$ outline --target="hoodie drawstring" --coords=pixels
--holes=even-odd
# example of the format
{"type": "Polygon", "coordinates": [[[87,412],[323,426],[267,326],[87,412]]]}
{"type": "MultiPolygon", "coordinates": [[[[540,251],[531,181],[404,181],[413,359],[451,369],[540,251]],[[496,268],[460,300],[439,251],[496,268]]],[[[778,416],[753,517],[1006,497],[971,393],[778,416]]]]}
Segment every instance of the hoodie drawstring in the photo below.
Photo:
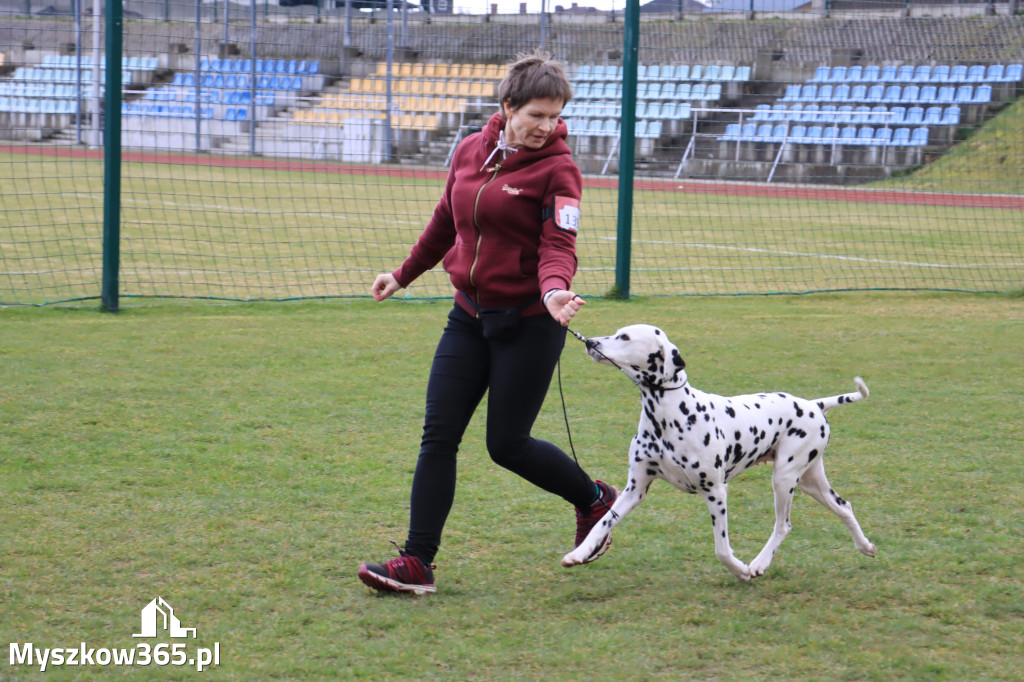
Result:
{"type": "Polygon", "coordinates": [[[518,151],[518,148],[509,146],[505,143],[504,136],[504,130],[500,130],[497,142],[495,148],[487,158],[480,170],[484,170],[498,151],[502,151],[503,155],[502,160],[506,159],[509,155],[518,151]]]}

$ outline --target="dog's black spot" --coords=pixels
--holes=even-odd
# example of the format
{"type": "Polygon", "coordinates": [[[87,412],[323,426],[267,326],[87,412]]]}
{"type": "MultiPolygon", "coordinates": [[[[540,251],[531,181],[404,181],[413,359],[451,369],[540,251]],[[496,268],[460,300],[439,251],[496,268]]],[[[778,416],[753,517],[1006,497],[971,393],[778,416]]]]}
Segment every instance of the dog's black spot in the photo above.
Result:
{"type": "Polygon", "coordinates": [[[722,460],[720,455],[716,455],[714,466],[717,469],[722,467],[722,460]]]}
{"type": "Polygon", "coordinates": [[[808,462],[812,461],[817,457],[819,453],[817,449],[813,449],[809,454],[808,462]]]}
{"type": "Polygon", "coordinates": [[[679,404],[679,409],[681,413],[685,415],[689,415],[690,411],[688,406],[685,401],[679,404]]]}
{"type": "Polygon", "coordinates": [[[801,429],[795,428],[790,428],[786,435],[791,436],[795,436],[800,438],[804,438],[807,436],[806,432],[801,429]]]}
{"type": "Polygon", "coordinates": [[[741,432],[738,430],[736,430],[734,436],[737,441],[741,440],[742,436],[741,432]]]}
{"type": "Polygon", "coordinates": [[[705,435],[704,442],[704,446],[706,447],[708,446],[710,442],[711,435],[712,434],[708,433],[705,435]]]}
{"type": "Polygon", "coordinates": [[[735,417],[736,415],[735,411],[731,406],[727,406],[725,409],[726,414],[731,417],[735,417]]]}

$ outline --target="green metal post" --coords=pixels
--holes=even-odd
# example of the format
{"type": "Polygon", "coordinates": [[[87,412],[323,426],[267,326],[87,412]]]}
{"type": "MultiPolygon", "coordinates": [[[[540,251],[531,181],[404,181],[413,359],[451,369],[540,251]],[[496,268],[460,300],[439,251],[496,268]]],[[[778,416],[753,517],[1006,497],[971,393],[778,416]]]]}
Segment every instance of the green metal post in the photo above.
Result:
{"type": "Polygon", "coordinates": [[[634,165],[639,33],[639,0],[627,0],[624,21],[623,80],[622,115],[620,129],[620,153],[616,267],[616,289],[620,298],[628,298],[630,294],[631,244],[632,226],[634,165]]]}
{"type": "Polygon", "coordinates": [[[101,299],[102,310],[116,313],[119,309],[120,222],[121,136],[123,13],[122,0],[109,0],[107,4],[106,31],[106,67],[105,80],[104,151],[103,262],[101,299]]]}

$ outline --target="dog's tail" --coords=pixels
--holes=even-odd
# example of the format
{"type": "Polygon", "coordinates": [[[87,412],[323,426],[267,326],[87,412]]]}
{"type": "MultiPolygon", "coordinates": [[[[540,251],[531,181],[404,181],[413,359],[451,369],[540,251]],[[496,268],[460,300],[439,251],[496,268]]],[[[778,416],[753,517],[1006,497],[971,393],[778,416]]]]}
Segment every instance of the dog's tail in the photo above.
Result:
{"type": "Polygon", "coordinates": [[[858,389],[858,392],[843,394],[817,400],[816,402],[822,411],[826,412],[833,407],[847,403],[863,400],[869,398],[869,391],[865,382],[858,376],[853,379],[858,389]]]}

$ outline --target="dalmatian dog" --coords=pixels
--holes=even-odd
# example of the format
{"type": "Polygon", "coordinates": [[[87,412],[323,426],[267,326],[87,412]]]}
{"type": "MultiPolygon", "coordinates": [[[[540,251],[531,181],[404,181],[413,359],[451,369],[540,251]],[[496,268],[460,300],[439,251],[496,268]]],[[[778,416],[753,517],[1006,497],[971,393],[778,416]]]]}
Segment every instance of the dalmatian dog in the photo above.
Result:
{"type": "Polygon", "coordinates": [[[642,411],[637,435],[633,438],[629,453],[629,480],[623,492],[578,548],[562,557],[562,565],[568,567],[594,560],[605,538],[622,519],[644,499],[652,482],[659,477],[687,493],[700,493],[711,515],[716,557],[742,582],[764,574],[777,550],[791,529],[790,510],[796,486],[837,515],[850,531],[858,551],[873,558],[877,550],[862,531],[848,502],[829,487],[822,460],[831,430],[824,414],[835,406],[866,399],[870,392],[859,376],[854,381],[859,391],[815,400],[802,399],[786,393],[763,393],[726,397],[699,391],[688,384],[684,360],[662,330],[648,325],[632,325],[619,330],[612,336],[585,339],[588,353],[595,361],[620,368],[641,389],[642,411]],[[735,556],[729,542],[727,518],[727,483],[755,464],[774,462],[773,481],[776,522],[767,544],[748,566],[735,556]]]}

